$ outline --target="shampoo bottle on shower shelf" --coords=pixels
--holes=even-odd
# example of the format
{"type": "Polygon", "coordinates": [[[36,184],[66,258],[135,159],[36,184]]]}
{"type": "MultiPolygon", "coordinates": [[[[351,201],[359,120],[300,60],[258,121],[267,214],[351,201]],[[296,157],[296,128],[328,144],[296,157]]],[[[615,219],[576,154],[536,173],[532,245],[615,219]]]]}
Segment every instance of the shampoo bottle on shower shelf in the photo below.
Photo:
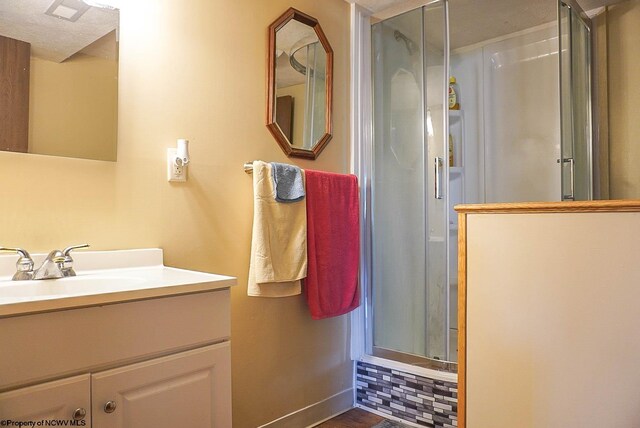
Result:
{"type": "Polygon", "coordinates": [[[458,86],[456,83],[456,79],[454,76],[450,76],[449,82],[448,97],[449,110],[460,110],[459,97],[459,91],[458,86]]]}

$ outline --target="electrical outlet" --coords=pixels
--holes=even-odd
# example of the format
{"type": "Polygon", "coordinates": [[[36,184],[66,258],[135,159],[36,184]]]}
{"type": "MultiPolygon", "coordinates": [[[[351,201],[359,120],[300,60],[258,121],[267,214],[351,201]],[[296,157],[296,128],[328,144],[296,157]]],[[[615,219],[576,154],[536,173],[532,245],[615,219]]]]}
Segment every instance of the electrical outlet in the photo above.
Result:
{"type": "Polygon", "coordinates": [[[167,151],[167,173],[168,181],[173,182],[185,182],[187,179],[187,172],[185,166],[179,166],[175,164],[175,160],[177,155],[177,150],[174,148],[168,148],[167,151]]]}

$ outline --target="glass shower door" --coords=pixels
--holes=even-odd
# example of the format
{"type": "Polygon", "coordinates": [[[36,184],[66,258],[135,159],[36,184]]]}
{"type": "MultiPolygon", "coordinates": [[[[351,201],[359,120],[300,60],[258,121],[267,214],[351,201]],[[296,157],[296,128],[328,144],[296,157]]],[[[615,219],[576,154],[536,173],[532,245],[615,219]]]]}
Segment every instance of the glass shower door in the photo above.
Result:
{"type": "Polygon", "coordinates": [[[371,214],[371,304],[373,311],[367,347],[370,354],[418,364],[426,358],[445,360],[449,358],[448,341],[448,267],[447,260],[448,212],[447,208],[448,164],[446,155],[447,129],[446,89],[448,50],[446,44],[446,2],[440,1],[372,25],[373,47],[373,71],[374,125],[371,203],[367,209],[371,214]]]}
{"type": "Polygon", "coordinates": [[[562,200],[593,200],[592,157],[592,111],[591,98],[591,21],[574,0],[559,1],[560,61],[561,85],[561,110],[562,190],[562,200]]]}
{"type": "Polygon", "coordinates": [[[426,312],[425,316],[426,332],[426,357],[450,361],[449,336],[449,242],[449,152],[448,103],[449,53],[447,27],[447,2],[435,2],[423,7],[423,29],[425,84],[427,162],[433,163],[427,178],[427,257],[426,312]]]}

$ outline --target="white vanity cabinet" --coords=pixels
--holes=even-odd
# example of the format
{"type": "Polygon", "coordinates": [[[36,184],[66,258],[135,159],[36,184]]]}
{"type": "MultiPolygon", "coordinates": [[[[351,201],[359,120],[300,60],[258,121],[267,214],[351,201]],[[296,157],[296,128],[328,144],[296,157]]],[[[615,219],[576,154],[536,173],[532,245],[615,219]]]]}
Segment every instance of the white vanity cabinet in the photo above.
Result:
{"type": "Polygon", "coordinates": [[[219,289],[114,304],[0,318],[0,420],[32,421],[49,420],[79,421],[76,426],[100,428],[133,427],[140,428],[171,428],[179,426],[231,428],[230,294],[229,285],[235,283],[234,278],[221,281],[219,289]]]}
{"type": "Polygon", "coordinates": [[[91,375],[93,428],[150,427],[156,428],[193,427],[231,427],[230,408],[230,345],[223,343],[98,373],[91,375]]]}
{"type": "Polygon", "coordinates": [[[0,394],[0,418],[18,421],[78,421],[78,426],[101,428],[135,427],[172,428],[180,426],[203,427],[230,427],[230,342],[221,343],[92,374],[87,374],[10,391],[0,394]]]}
{"type": "MultiPolygon", "coordinates": [[[[14,390],[0,394],[0,420],[27,421],[59,420],[72,421],[70,420],[84,421],[85,426],[91,426],[91,411],[90,376],[86,374],[40,384],[33,386],[14,390]]],[[[78,426],[84,426],[79,421],[78,426]]]]}

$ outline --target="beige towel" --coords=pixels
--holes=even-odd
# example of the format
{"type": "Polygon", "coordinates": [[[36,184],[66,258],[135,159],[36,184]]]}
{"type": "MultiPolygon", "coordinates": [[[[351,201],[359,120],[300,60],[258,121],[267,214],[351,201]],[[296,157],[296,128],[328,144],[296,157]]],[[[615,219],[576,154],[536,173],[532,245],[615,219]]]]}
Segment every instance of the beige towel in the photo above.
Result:
{"type": "Polygon", "coordinates": [[[306,216],[306,200],[284,204],[275,200],[275,190],[272,179],[272,168],[270,164],[260,161],[253,161],[254,214],[248,287],[248,296],[283,297],[301,294],[301,279],[307,275],[306,216]]]}

